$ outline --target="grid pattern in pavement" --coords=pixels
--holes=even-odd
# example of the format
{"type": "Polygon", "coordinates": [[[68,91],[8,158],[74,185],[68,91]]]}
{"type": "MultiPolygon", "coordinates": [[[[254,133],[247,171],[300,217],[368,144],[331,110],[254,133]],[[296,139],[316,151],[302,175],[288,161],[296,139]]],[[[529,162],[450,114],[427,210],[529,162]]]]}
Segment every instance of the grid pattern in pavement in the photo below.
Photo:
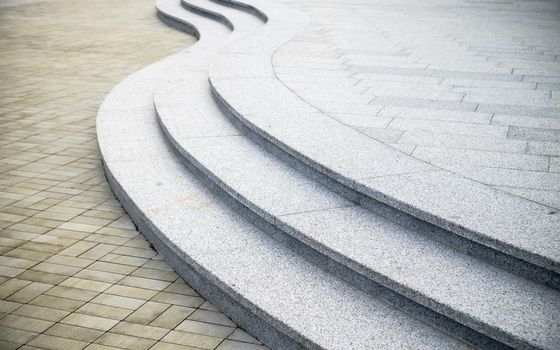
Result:
{"type": "Polygon", "coordinates": [[[181,280],[136,230],[108,187],[101,165],[95,132],[95,117],[98,106],[114,84],[135,70],[180,49],[193,42],[192,38],[168,28],[156,20],[152,0],[58,0],[0,9],[0,125],[0,349],[159,349],[265,349],[257,341],[246,334],[181,280]]]}

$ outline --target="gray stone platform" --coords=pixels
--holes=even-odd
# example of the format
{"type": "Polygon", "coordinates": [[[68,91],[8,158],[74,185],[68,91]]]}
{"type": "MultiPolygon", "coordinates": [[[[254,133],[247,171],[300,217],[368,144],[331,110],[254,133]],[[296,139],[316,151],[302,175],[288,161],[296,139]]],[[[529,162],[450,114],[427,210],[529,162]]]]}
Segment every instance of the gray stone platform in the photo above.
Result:
{"type": "Polygon", "coordinates": [[[315,20],[310,29],[282,47],[274,56],[275,67],[279,77],[289,88],[308,102],[342,123],[416,158],[506,192],[558,209],[560,205],[558,164],[560,153],[560,63],[559,59],[560,3],[553,1],[534,3],[524,1],[490,2],[453,1],[431,2],[407,1],[379,1],[368,7],[368,1],[356,2],[349,6],[342,2],[330,1],[319,7],[294,4],[315,20]],[[338,72],[338,77],[324,78],[320,71],[325,71],[330,75],[338,72]],[[353,18],[351,28],[341,18],[353,18]],[[345,100],[348,104],[336,104],[336,100],[345,100]]]}
{"type": "Polygon", "coordinates": [[[379,349],[402,348],[485,348],[554,349],[560,346],[560,221],[554,147],[559,109],[554,79],[559,79],[558,38],[558,5],[544,2],[530,6],[526,3],[385,1],[328,2],[250,1],[158,0],[158,16],[167,23],[201,38],[197,45],[141,71],[119,84],[103,103],[98,116],[98,138],[112,188],[137,225],[182,277],[247,331],[272,348],[379,349]],[[509,185],[482,180],[481,174],[491,174],[509,185]]]}

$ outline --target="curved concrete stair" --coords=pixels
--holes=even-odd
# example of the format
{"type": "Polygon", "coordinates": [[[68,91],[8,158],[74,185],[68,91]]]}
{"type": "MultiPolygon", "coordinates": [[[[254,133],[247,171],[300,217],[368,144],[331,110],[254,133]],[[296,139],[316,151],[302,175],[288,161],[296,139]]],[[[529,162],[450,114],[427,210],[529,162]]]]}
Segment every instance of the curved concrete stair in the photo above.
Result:
{"type": "Polygon", "coordinates": [[[241,218],[203,185],[184,168],[167,145],[158,125],[152,103],[153,86],[170,65],[183,64],[196,70],[204,61],[206,49],[226,40],[227,33],[213,28],[207,20],[179,10],[179,2],[159,0],[158,11],[168,21],[181,21],[177,26],[195,26],[201,38],[200,43],[185,51],[137,72],[116,86],[101,106],[98,116],[98,138],[109,182],[123,205],[140,229],[183,278],[226,313],[236,322],[270,346],[280,349],[312,348],[317,349],[369,349],[373,348],[464,349],[469,346],[333,276],[300,256],[241,218]],[[214,39],[207,35],[206,28],[217,35],[214,39]]]}
{"type": "Polygon", "coordinates": [[[404,225],[414,225],[434,239],[514,272],[556,288],[560,287],[560,238],[557,233],[560,228],[560,214],[547,207],[499,191],[413,158],[336,121],[307,103],[284,85],[275,76],[271,61],[276,48],[306,29],[309,20],[298,12],[278,4],[262,1],[253,1],[262,11],[269,14],[269,22],[264,30],[231,44],[223,50],[210,67],[210,80],[213,92],[226,114],[244,127],[250,137],[290,162],[293,166],[311,175],[318,181],[349,199],[385,216],[398,218],[404,225]],[[456,193],[470,193],[469,198],[459,198],[456,193]],[[238,68],[227,70],[235,64],[238,68]]]}
{"type": "Polygon", "coordinates": [[[551,348],[560,341],[555,334],[560,334],[560,327],[556,315],[560,313],[560,296],[553,290],[455,250],[415,232],[415,227],[404,227],[382,216],[369,212],[339,196],[295,170],[257,145],[226,119],[208,94],[207,82],[204,74],[194,74],[188,67],[178,63],[166,73],[174,79],[165,81],[156,89],[154,99],[160,123],[170,142],[187,166],[206,184],[251,221],[310,260],[371,294],[379,296],[419,318],[436,326],[479,347],[496,348],[504,344],[520,348],[551,348]]]}
{"type": "Polygon", "coordinates": [[[553,348],[560,340],[560,295],[553,289],[511,273],[418,234],[413,227],[405,227],[351,203],[292,168],[257,145],[226,119],[208,94],[204,75],[195,74],[178,62],[167,73],[175,78],[156,88],[154,99],[160,123],[170,142],[190,170],[243,215],[280,241],[330,272],[374,295],[380,296],[387,301],[411,314],[477,346],[485,348],[498,348],[502,343],[519,348],[553,348]]]}

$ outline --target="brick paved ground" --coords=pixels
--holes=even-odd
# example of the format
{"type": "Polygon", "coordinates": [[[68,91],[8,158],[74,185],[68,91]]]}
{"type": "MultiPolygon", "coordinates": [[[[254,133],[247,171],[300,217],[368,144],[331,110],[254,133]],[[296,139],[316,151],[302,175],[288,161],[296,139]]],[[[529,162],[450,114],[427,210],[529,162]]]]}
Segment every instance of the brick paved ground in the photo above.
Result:
{"type": "Polygon", "coordinates": [[[109,189],[102,170],[95,135],[95,117],[98,106],[114,84],[136,70],[192,43],[192,38],[165,27],[155,18],[152,0],[59,0],[0,9],[0,193],[0,349],[114,349],[263,349],[259,345],[189,287],[169,268],[136,230],[109,189]]]}

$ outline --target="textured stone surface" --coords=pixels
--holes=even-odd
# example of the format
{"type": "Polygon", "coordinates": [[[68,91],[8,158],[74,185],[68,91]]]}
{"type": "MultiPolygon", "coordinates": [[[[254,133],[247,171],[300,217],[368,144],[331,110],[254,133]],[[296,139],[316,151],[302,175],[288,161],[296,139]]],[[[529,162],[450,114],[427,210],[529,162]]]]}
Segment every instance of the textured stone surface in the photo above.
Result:
{"type": "MultiPolygon", "coordinates": [[[[302,176],[271,157],[223,122],[224,118],[198,88],[202,75],[189,73],[187,66],[175,65],[166,73],[175,78],[158,87],[155,98],[161,124],[188,164],[197,169],[198,176],[205,177],[266,220],[291,234],[317,251],[352,268],[418,302],[442,313],[456,317],[462,322],[516,346],[525,346],[538,339],[534,344],[544,347],[554,347],[557,320],[540,315],[557,313],[549,309],[558,302],[555,292],[539,285],[531,283],[456,252],[354,206],[339,209],[323,210],[333,205],[324,197],[325,189],[308,183],[302,176]],[[217,132],[196,126],[197,121],[200,125],[219,125],[217,132]],[[203,100],[202,109],[196,110],[188,101],[203,100]],[[486,309],[468,306],[493,304],[495,313],[486,309]],[[527,317],[532,317],[534,328],[526,329],[527,317]],[[526,334],[516,339],[508,337],[512,334],[526,334]],[[538,300],[529,297],[536,294],[545,298],[538,300]],[[460,287],[464,282],[470,286],[468,290],[460,287]],[[505,291],[512,294],[504,299],[505,291]],[[429,299],[419,298],[419,293],[429,299]]],[[[228,75],[228,57],[235,57],[234,62],[263,62],[248,54],[240,54],[241,48],[233,46],[235,53],[223,55],[210,67],[212,82],[218,84],[224,103],[235,102],[236,110],[253,124],[248,127],[272,130],[280,143],[285,141],[308,150],[314,145],[304,138],[310,135],[323,140],[335,125],[307,105],[299,103],[269,76],[265,65],[258,64],[254,72],[248,69],[244,77],[239,69],[228,75]],[[298,115],[298,131],[282,124],[285,113],[298,115]],[[245,96],[247,91],[258,85],[259,101],[245,96]],[[309,130],[325,135],[313,135],[309,130]]],[[[484,134],[504,137],[509,129],[501,125],[490,125],[492,114],[450,111],[431,111],[424,120],[415,120],[411,113],[423,113],[411,108],[395,109],[386,113],[403,113],[403,123],[415,122],[430,126],[432,131],[447,130],[464,137],[456,141],[449,137],[439,141],[462,146],[471,155],[465,159],[486,157],[491,160],[544,171],[549,161],[544,157],[525,155],[526,141],[484,138],[484,134]],[[488,153],[487,146],[509,154],[504,159],[488,153]],[[463,117],[474,122],[469,125],[456,125],[463,117]]],[[[305,78],[292,73],[289,77],[290,82],[310,87],[334,80],[338,85],[325,93],[338,95],[342,103],[331,102],[330,108],[344,109],[344,102],[354,107],[360,99],[347,98],[346,91],[353,86],[351,81],[340,76],[305,78]]],[[[368,129],[366,116],[349,109],[347,114],[331,113],[333,117],[346,124],[357,118],[362,130],[368,129]]],[[[333,67],[340,63],[336,58],[298,60],[302,65],[333,67]]],[[[312,154],[321,158],[331,171],[346,161],[341,158],[328,159],[334,154],[323,155],[318,151],[312,154]]],[[[377,164],[393,166],[389,161],[395,152],[390,151],[377,164]]],[[[381,128],[394,117],[379,117],[383,125],[368,125],[381,128]]],[[[439,156],[460,147],[454,146],[434,153],[439,156]]],[[[369,155],[379,155],[381,147],[364,151],[369,155]]],[[[346,140],[360,137],[355,133],[349,132],[346,140]]],[[[440,193],[427,185],[425,193],[440,193]]],[[[202,226],[203,222],[194,216],[189,219],[202,226]]],[[[510,228],[499,228],[499,234],[506,234],[510,228]]],[[[364,149],[375,144],[364,140],[364,149]]],[[[218,217],[210,216],[214,221],[224,225],[218,217]]],[[[373,114],[380,109],[362,109],[373,114]]],[[[222,253],[224,249],[221,244],[215,248],[222,253]]],[[[348,148],[359,149],[357,142],[348,148]]],[[[406,198],[412,204],[418,198],[406,198]]],[[[488,189],[483,186],[478,191],[482,193],[488,189]]],[[[491,190],[485,196],[491,196],[496,192],[491,190]]],[[[450,199],[442,196],[442,203],[450,199]]],[[[140,197],[148,202],[154,199],[140,197]]],[[[445,218],[448,213],[439,211],[445,218]]],[[[394,189],[387,187],[387,194],[394,189]]],[[[333,133],[327,137],[340,136],[333,133]]],[[[239,241],[232,248],[237,249],[239,241]]]]}
{"type": "MultiPolygon", "coordinates": [[[[558,255],[560,241],[555,233],[559,226],[554,205],[558,191],[547,188],[523,198],[524,191],[505,191],[503,186],[482,187],[474,176],[465,182],[466,173],[456,168],[516,170],[537,181],[543,173],[549,173],[551,157],[545,154],[527,154],[527,134],[540,141],[554,142],[555,123],[538,120],[529,124],[526,119],[497,118],[497,123],[492,123],[493,113],[478,110],[479,106],[513,116],[553,118],[555,109],[554,94],[530,89],[532,81],[523,84],[523,75],[516,75],[513,69],[474,54],[485,50],[503,52],[502,45],[489,45],[467,30],[457,30],[477,20],[478,5],[463,6],[461,0],[447,6],[405,1],[385,5],[359,2],[348,5],[333,1],[319,7],[307,2],[289,3],[313,19],[310,23],[297,12],[289,10],[290,21],[302,23],[300,27],[280,23],[266,28],[279,36],[268,35],[265,31],[253,36],[241,45],[227,47],[222,56],[243,53],[256,55],[273,54],[273,66],[279,70],[292,69],[287,76],[277,75],[283,84],[267,76],[227,76],[221,68],[219,76],[209,75],[213,88],[227,110],[254,133],[320,174],[354,190],[474,241],[539,266],[558,272],[560,259],[558,255]],[[383,181],[397,186],[407,174],[438,173],[443,181],[414,189],[413,194],[397,190],[387,192],[383,181]],[[369,126],[363,119],[351,124],[352,110],[360,105],[377,109],[382,118],[384,108],[393,109],[393,120],[373,120],[369,126]],[[407,131],[438,134],[440,145],[420,146],[408,138],[401,144],[400,140],[407,131]],[[455,216],[448,210],[438,210],[443,201],[431,206],[418,199],[439,195],[453,201],[455,216]],[[322,78],[318,75],[294,78],[293,69],[303,68],[328,74],[322,78]],[[481,191],[487,193],[482,198],[491,202],[478,204],[476,198],[466,202],[459,199],[481,191]],[[452,24],[438,18],[455,18],[455,11],[468,13],[465,19],[452,24]],[[519,218],[516,225],[505,225],[500,219],[510,216],[513,210],[519,218]],[[408,109],[408,118],[394,117],[396,107],[408,109]],[[384,74],[383,80],[360,78],[363,73],[384,74]],[[407,17],[410,6],[417,7],[423,16],[407,17]],[[411,111],[420,113],[428,111],[428,118],[411,119],[411,111]],[[543,128],[513,126],[506,123],[548,126],[543,128]],[[456,135],[468,140],[462,143],[447,141],[456,135]],[[462,80],[482,81],[479,87],[476,82],[462,87],[462,80]],[[349,29],[343,18],[357,18],[349,29]],[[337,99],[341,101],[335,113],[326,111],[333,108],[337,99]],[[476,48],[472,51],[460,45],[463,41],[476,48]],[[544,197],[539,206],[534,203],[538,194],[544,197]],[[481,97],[480,103],[474,100],[481,95],[493,97],[493,101],[481,97]],[[396,81],[387,80],[390,74],[399,75],[396,81]],[[377,95],[366,96],[372,86],[377,95]],[[481,208],[490,208],[495,215],[490,215],[481,208]],[[527,104],[512,104],[514,98],[527,104]],[[448,77],[451,81],[452,85],[442,84],[448,77]],[[538,230],[531,222],[540,221],[538,230]],[[420,26],[420,32],[407,31],[420,26]],[[462,184],[449,188],[450,183],[462,184]],[[384,31],[372,26],[379,24],[384,31]],[[400,18],[397,26],[393,18],[400,18]],[[356,10],[361,16],[352,16],[356,10]]],[[[547,3],[551,11],[533,20],[544,22],[556,14],[557,6],[547,3]]],[[[558,26],[550,25],[541,30],[552,33],[558,26]]],[[[554,41],[545,41],[544,45],[554,46],[554,41]]],[[[512,25],[508,16],[503,26],[512,25]]],[[[488,26],[482,26],[481,31],[492,31],[488,26]]],[[[222,57],[221,65],[225,67],[227,59],[222,57]]],[[[497,6],[496,12],[508,10],[497,6]]],[[[541,40],[530,34],[529,39],[541,40]]]]}
{"type": "MultiPolygon", "coordinates": [[[[300,341],[311,341],[326,347],[366,347],[376,343],[381,347],[396,343],[414,343],[420,347],[464,347],[459,343],[351,287],[306,261],[231,212],[220,200],[212,195],[177,162],[165,157],[155,157],[149,162],[113,161],[107,165],[113,176],[126,191],[126,195],[133,200],[152,224],[165,234],[165,238],[184,253],[183,259],[205,273],[215,285],[233,288],[251,310],[264,314],[267,320],[300,341]],[[307,322],[309,314],[313,315],[314,323],[307,322]],[[399,329],[407,328],[407,332],[395,331],[398,324],[399,329]],[[325,337],[325,332],[332,334],[325,337]]],[[[150,129],[141,129],[141,139],[151,138],[165,142],[157,126],[153,125],[150,129]]],[[[163,340],[183,341],[182,335],[176,332],[167,336],[163,340]]],[[[142,141],[127,144],[132,148],[142,147],[142,141]]],[[[128,121],[115,119],[115,123],[128,121]]],[[[148,116],[140,113],[139,118],[148,116]]],[[[103,110],[99,118],[104,118],[103,110]]],[[[120,142],[118,138],[110,142],[120,142]]]]}
{"type": "MultiPolygon", "coordinates": [[[[274,65],[280,79],[298,95],[336,119],[328,110],[324,101],[330,101],[327,91],[340,85],[336,79],[324,79],[321,84],[302,84],[302,80],[312,81],[315,75],[339,73],[356,84],[337,98],[360,104],[358,97],[365,95],[371,98],[362,104],[386,105],[378,115],[395,117],[392,122],[374,128],[395,128],[406,132],[399,138],[387,140],[379,132],[367,134],[398,149],[400,144],[424,146],[427,141],[408,138],[408,133],[431,132],[443,148],[488,151],[500,158],[511,151],[494,145],[511,140],[559,143],[558,128],[559,105],[553,94],[556,89],[549,84],[557,82],[560,76],[560,65],[555,57],[558,47],[560,7],[556,1],[547,1],[537,4],[520,1],[473,3],[468,1],[456,0],[443,4],[409,0],[375,2],[359,1],[348,4],[337,1],[326,1],[320,7],[311,2],[286,2],[303,11],[314,20],[310,29],[282,47],[274,54],[274,65]],[[308,62],[325,62],[326,58],[332,61],[329,66],[313,65],[313,74],[299,73],[304,77],[298,83],[284,73],[284,69],[295,69],[308,62]],[[451,114],[458,108],[449,101],[459,101],[474,108],[470,114],[451,114]],[[455,142],[455,135],[470,135],[479,137],[459,145],[455,142]],[[447,124],[421,121],[425,119],[447,121],[447,124]],[[404,106],[415,111],[396,112],[404,106]],[[305,44],[307,51],[297,50],[305,44]],[[325,33],[318,41],[318,33],[325,33]]],[[[557,190],[544,190],[540,202],[537,195],[523,197],[525,187],[520,186],[516,192],[519,196],[559,209],[548,199],[560,197],[557,190]]],[[[481,158],[472,164],[480,168],[510,168],[508,164],[489,164],[481,158]]],[[[449,170],[464,163],[458,160],[432,163],[449,170]]],[[[350,113],[357,107],[349,106],[339,113],[350,113]]],[[[531,153],[529,148],[517,149],[516,153],[531,153]]],[[[365,123],[361,122],[350,126],[358,128],[365,123]]],[[[430,162],[434,158],[419,157],[430,162]]]]}
{"type": "Polygon", "coordinates": [[[504,334],[533,333],[527,339],[537,338],[551,345],[557,341],[553,335],[557,333],[554,307],[560,309],[560,301],[553,290],[517,277],[493,266],[459,253],[394,223],[343,200],[290,167],[242,135],[228,136],[235,133],[233,125],[229,126],[232,130],[221,135],[183,133],[183,127],[197,122],[203,125],[214,125],[221,121],[228,122],[216,106],[207,105],[204,113],[192,113],[189,101],[204,99],[204,91],[187,88],[197,85],[196,77],[179,64],[167,73],[186,80],[168,82],[157,89],[155,101],[161,123],[186,162],[197,168],[216,185],[239,202],[273,225],[307,245],[318,254],[322,254],[419,303],[495,337],[497,328],[504,334]],[[184,102],[168,100],[172,91],[182,91],[184,102]],[[173,108],[161,112],[160,107],[167,103],[172,103],[173,108]],[[534,325],[530,330],[526,324],[534,325]]]}

